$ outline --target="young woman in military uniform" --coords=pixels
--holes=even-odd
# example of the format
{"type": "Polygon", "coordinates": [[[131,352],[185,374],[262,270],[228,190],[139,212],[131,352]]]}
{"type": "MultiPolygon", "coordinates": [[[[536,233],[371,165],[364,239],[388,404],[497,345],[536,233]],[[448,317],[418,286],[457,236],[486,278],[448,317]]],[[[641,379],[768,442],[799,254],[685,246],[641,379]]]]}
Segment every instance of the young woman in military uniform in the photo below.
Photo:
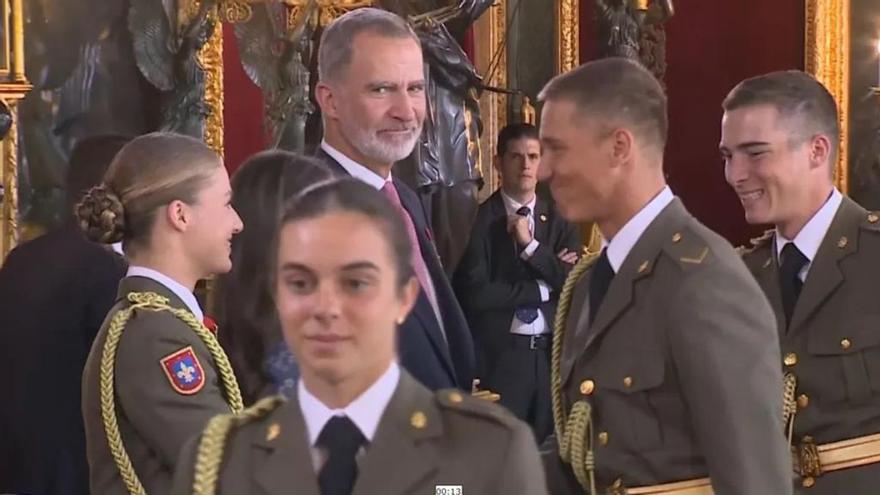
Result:
{"type": "Polygon", "coordinates": [[[231,206],[229,178],[220,158],[200,141],[180,135],[157,133],[138,137],[119,151],[100,186],[89,191],[74,212],[90,239],[107,244],[121,242],[130,265],[126,276],[120,283],[117,300],[94,341],[83,376],[83,408],[92,495],[169,493],[173,470],[184,441],[199,432],[213,415],[242,410],[241,396],[229,363],[214,334],[203,323],[203,312],[192,292],[198,280],[230,270],[230,241],[242,228],[241,220],[231,206]]]}
{"type": "Polygon", "coordinates": [[[389,201],[371,186],[353,179],[343,179],[310,188],[286,209],[279,232],[273,290],[283,334],[300,365],[301,378],[289,400],[266,398],[240,416],[224,415],[211,420],[201,437],[188,444],[181,457],[172,494],[245,493],[322,495],[375,494],[397,495],[419,493],[545,495],[545,477],[530,428],[495,404],[466,396],[458,390],[430,392],[397,364],[395,331],[411,309],[420,290],[410,264],[411,245],[404,224],[389,201]]]}

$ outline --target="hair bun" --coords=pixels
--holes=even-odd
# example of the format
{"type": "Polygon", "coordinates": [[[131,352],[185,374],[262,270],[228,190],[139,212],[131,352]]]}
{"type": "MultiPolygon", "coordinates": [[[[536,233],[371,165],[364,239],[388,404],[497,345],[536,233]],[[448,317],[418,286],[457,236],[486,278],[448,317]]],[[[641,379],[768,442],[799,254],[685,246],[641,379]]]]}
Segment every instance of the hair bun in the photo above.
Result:
{"type": "Polygon", "coordinates": [[[80,227],[89,239],[96,242],[107,244],[111,244],[121,241],[124,235],[125,226],[123,206],[119,198],[102,184],[89,190],[82,198],[75,208],[74,213],[80,227]]]}

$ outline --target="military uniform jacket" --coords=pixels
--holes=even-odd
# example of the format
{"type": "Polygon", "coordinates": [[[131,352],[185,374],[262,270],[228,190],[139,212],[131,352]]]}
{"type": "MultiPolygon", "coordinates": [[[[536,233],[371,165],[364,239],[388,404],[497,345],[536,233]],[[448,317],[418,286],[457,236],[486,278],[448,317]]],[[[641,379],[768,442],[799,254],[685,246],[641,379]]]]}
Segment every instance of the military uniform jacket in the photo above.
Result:
{"type": "MultiPolygon", "coordinates": [[[[587,400],[592,409],[596,481],[599,494],[619,480],[627,488],[711,477],[715,495],[783,495],[791,492],[791,464],[782,432],[781,372],[778,365],[779,351],[771,308],[731,245],[690,216],[678,199],[672,200],[644,231],[615,275],[591,328],[588,324],[588,271],[575,286],[566,325],[561,362],[561,375],[566,411],[577,401],[587,400]]],[[[552,435],[544,450],[552,494],[584,494],[575,481],[570,466],[561,461],[552,435]]]]}
{"type": "MultiPolygon", "coordinates": [[[[209,351],[196,333],[185,323],[167,311],[136,310],[126,326],[119,343],[115,369],[116,410],[122,441],[131,459],[135,471],[148,494],[166,494],[170,491],[173,472],[180,450],[188,438],[198,435],[209,419],[215,415],[230,412],[209,351]],[[175,391],[161,363],[164,358],[190,346],[202,369],[204,383],[197,392],[185,395],[175,391]]],[[[120,283],[117,302],[108,315],[90,352],[83,376],[83,399],[82,403],[92,495],[128,494],[111,454],[102,421],[99,384],[101,356],[111,319],[115,313],[129,305],[126,296],[131,292],[154,292],[169,299],[169,306],[186,309],[186,305],[169,289],[157,282],[145,277],[126,277],[120,283]]]]}
{"type": "MultiPolygon", "coordinates": [[[[744,260],[766,294],[776,313],[783,358],[776,364],[797,378],[796,392],[798,407],[794,421],[793,442],[797,443],[808,435],[820,444],[880,433],[880,307],[877,290],[880,279],[880,220],[845,196],[811,264],[793,312],[791,324],[786,331],[779,278],[779,267],[773,234],[757,242],[756,249],[744,255],[744,260]]],[[[809,493],[857,495],[877,493],[880,488],[880,465],[872,465],[831,472],[816,479],[809,493]]]]}
{"type": "MultiPolygon", "coordinates": [[[[375,495],[434,494],[437,485],[461,485],[461,490],[446,493],[461,495],[546,495],[545,480],[533,435],[528,427],[498,406],[451,390],[432,392],[417,382],[408,372],[401,370],[400,381],[380,421],[373,439],[358,458],[358,475],[352,495],[375,495]]],[[[296,394],[292,398],[264,417],[233,430],[227,442],[220,474],[218,494],[283,495],[319,495],[319,488],[308,441],[305,423],[296,394]]],[[[175,479],[173,495],[188,495],[192,493],[196,441],[191,441],[182,455],[175,479]]]]}

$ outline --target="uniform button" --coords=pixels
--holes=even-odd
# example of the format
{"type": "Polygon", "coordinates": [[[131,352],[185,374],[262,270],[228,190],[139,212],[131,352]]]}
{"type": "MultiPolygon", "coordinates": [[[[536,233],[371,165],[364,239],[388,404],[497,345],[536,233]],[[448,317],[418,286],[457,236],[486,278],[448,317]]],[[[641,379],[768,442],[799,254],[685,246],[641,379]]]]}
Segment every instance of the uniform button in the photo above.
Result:
{"type": "Polygon", "coordinates": [[[623,383],[626,388],[631,388],[633,384],[633,379],[631,376],[627,376],[623,379],[623,383]]]}
{"type": "Polygon", "coordinates": [[[600,444],[601,445],[607,445],[609,441],[609,435],[608,433],[603,431],[598,433],[598,440],[600,444]]]}
{"type": "Polygon", "coordinates": [[[807,407],[809,403],[809,397],[805,394],[801,394],[797,399],[797,403],[800,408],[803,409],[807,407]]]}
{"type": "Polygon", "coordinates": [[[802,486],[805,488],[810,488],[814,486],[815,484],[815,479],[812,477],[805,477],[802,481],[802,486]]]}
{"type": "Polygon", "coordinates": [[[798,356],[794,353],[789,353],[785,355],[784,360],[784,364],[789,367],[794,366],[796,365],[798,361],[798,356]]]}
{"type": "Polygon", "coordinates": [[[851,346],[852,344],[850,340],[846,338],[845,338],[841,340],[840,345],[843,350],[848,350],[851,346]]]}
{"type": "Polygon", "coordinates": [[[673,243],[677,243],[681,241],[682,237],[681,233],[675,233],[672,238],[673,243]]]}
{"type": "Polygon", "coordinates": [[[448,397],[450,401],[451,402],[456,404],[460,403],[464,400],[463,399],[462,395],[458,392],[451,392],[448,397]]]}
{"type": "Polygon", "coordinates": [[[595,388],[595,384],[593,380],[588,379],[581,382],[580,386],[580,390],[581,394],[586,395],[591,395],[595,388]]]}
{"type": "Polygon", "coordinates": [[[878,215],[872,213],[868,215],[867,219],[869,223],[877,223],[880,218],[878,215]]]}

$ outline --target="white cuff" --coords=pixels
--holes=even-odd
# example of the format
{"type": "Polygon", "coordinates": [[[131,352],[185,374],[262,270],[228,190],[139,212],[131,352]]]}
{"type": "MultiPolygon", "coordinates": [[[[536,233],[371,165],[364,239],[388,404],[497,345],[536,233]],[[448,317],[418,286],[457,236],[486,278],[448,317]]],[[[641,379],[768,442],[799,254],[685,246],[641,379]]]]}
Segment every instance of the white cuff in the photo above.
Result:
{"type": "Polygon", "coordinates": [[[521,259],[528,260],[532,256],[539,246],[539,242],[533,238],[531,242],[526,246],[520,255],[521,259]]]}
{"type": "Polygon", "coordinates": [[[542,280],[537,280],[537,285],[538,283],[539,290],[541,297],[541,302],[545,302],[549,301],[550,297],[550,288],[548,284],[542,280]]]}

